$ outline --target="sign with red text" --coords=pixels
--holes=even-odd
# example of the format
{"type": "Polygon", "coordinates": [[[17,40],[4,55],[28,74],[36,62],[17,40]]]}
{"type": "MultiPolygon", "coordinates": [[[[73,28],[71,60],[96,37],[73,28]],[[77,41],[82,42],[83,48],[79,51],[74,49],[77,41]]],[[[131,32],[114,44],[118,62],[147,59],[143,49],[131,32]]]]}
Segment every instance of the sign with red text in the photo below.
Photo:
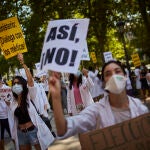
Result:
{"type": "Polygon", "coordinates": [[[86,46],[85,44],[89,22],[89,19],[68,19],[64,20],[53,20],[49,22],[45,38],[42,52],[40,62],[40,69],[43,70],[51,70],[61,72],[76,73],[78,69],[80,62],[83,50],[86,46]]]}
{"type": "Polygon", "coordinates": [[[11,87],[6,86],[8,87],[2,88],[0,90],[0,100],[7,101],[12,101],[13,100],[13,96],[12,92],[11,87]]]}
{"type": "Polygon", "coordinates": [[[6,59],[10,58],[18,54],[19,53],[27,52],[27,50],[23,34],[19,23],[17,18],[16,17],[12,17],[2,21],[0,21],[0,47],[2,51],[2,53],[6,59]]]}
{"type": "Polygon", "coordinates": [[[150,113],[138,117],[118,124],[114,125],[106,128],[97,130],[82,134],[79,137],[82,149],[83,150],[150,150],[150,113]]]}

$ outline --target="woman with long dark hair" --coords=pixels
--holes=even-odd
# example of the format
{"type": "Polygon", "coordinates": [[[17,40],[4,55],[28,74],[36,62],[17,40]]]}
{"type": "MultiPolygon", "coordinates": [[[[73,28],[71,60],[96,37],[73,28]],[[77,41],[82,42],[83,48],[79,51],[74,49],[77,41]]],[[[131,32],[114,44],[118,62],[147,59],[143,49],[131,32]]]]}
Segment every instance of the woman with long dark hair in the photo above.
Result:
{"type": "Polygon", "coordinates": [[[81,111],[86,107],[93,103],[94,102],[90,93],[90,89],[93,85],[93,83],[92,81],[88,76],[87,72],[85,72],[83,73],[87,76],[86,77],[82,75],[83,74],[79,71],[75,74],[70,74],[69,77],[69,87],[67,89],[67,104],[68,112],[70,116],[75,115],[79,113],[81,111]]]}
{"type": "Polygon", "coordinates": [[[12,137],[15,141],[16,146],[16,150],[31,150],[31,147],[34,146],[36,150],[46,150],[51,143],[53,142],[54,138],[47,126],[45,124],[37,113],[37,112],[31,101],[37,100],[36,99],[36,93],[37,95],[36,87],[34,87],[34,84],[32,76],[29,70],[25,64],[23,59],[23,55],[22,54],[18,54],[18,59],[23,68],[25,69],[27,80],[20,76],[15,76],[12,82],[12,91],[14,96],[14,100],[13,102],[8,104],[10,109],[9,118],[10,125],[10,129],[12,134],[12,137]]]}

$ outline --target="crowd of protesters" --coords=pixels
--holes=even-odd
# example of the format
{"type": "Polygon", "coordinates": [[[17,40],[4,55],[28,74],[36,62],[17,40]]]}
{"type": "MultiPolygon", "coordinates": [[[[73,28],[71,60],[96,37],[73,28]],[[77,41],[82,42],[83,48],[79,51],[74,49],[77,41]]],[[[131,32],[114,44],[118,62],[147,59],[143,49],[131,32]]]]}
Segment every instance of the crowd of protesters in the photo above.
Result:
{"type": "Polygon", "coordinates": [[[76,74],[69,73],[66,77],[67,81],[63,79],[62,73],[52,72],[50,76],[46,75],[39,77],[35,76],[33,77],[25,63],[22,54],[18,54],[18,60],[24,69],[25,70],[26,78],[17,75],[13,77],[11,87],[6,85],[8,83],[0,78],[0,89],[8,88],[8,87],[12,89],[13,98],[10,100],[4,99],[6,100],[0,99],[0,113],[1,135],[1,146],[4,150],[4,132],[6,128],[9,135],[13,140],[16,150],[30,150],[33,145],[36,150],[46,150],[53,143],[55,139],[63,139],[76,134],[90,131],[94,129],[107,127],[141,115],[148,112],[148,108],[142,102],[146,103],[146,99],[150,94],[150,70],[143,64],[135,69],[132,73],[132,78],[135,88],[131,83],[129,76],[129,73],[126,67],[119,62],[113,60],[105,63],[101,70],[97,67],[82,68],[82,70],[78,70],[76,74]],[[57,133],[53,133],[52,127],[48,127],[41,116],[49,118],[49,111],[53,112],[57,131],[57,133]],[[142,99],[137,99],[137,95],[141,98],[142,99]],[[133,90],[136,89],[136,94],[133,90]]]}

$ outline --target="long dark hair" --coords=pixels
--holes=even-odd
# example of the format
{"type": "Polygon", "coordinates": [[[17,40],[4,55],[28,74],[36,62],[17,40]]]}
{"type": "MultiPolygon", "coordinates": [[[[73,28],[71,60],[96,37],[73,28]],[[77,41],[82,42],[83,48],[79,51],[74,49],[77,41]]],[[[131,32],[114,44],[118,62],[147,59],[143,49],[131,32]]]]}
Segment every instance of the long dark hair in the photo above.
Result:
{"type": "MultiPolygon", "coordinates": [[[[69,88],[71,91],[73,83],[75,76],[74,74],[70,74],[69,77],[69,88]]],[[[79,89],[79,85],[82,84],[82,74],[80,74],[80,76],[78,78],[77,82],[77,86],[79,89]]]]}
{"type": "MultiPolygon", "coordinates": [[[[14,81],[16,78],[19,82],[19,84],[21,84],[23,88],[23,91],[21,96],[21,100],[20,107],[23,111],[24,112],[28,111],[27,110],[27,108],[29,105],[27,101],[28,90],[27,83],[27,82],[23,77],[19,76],[16,76],[13,78],[12,85],[14,85],[14,81]]],[[[18,96],[17,94],[13,92],[13,95],[17,100],[18,96]]]]}
{"type": "Polygon", "coordinates": [[[126,74],[125,69],[123,66],[124,65],[120,65],[122,64],[118,61],[113,60],[109,61],[103,65],[102,69],[101,73],[102,71],[101,76],[103,82],[104,80],[104,71],[106,67],[107,66],[112,63],[113,63],[119,66],[122,70],[124,74],[126,74]]]}

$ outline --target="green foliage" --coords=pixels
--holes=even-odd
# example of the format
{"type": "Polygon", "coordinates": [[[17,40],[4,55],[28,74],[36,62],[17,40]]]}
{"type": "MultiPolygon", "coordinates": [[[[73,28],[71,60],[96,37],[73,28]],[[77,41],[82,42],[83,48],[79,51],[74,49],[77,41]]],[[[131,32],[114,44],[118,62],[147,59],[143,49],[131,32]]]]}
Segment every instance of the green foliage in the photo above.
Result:
{"type": "MultiPolygon", "coordinates": [[[[87,37],[88,47],[89,51],[95,51],[97,57],[98,63],[96,64],[100,65],[104,63],[103,56],[103,52],[108,51],[112,51],[113,57],[120,60],[125,59],[124,55],[124,51],[122,43],[118,35],[117,30],[116,23],[121,20],[128,24],[125,29],[125,32],[132,32],[135,38],[130,41],[126,40],[126,45],[129,57],[133,53],[138,49],[138,52],[142,59],[143,53],[150,57],[150,29],[150,17],[149,13],[150,9],[150,4],[149,0],[131,0],[127,1],[117,0],[76,0],[78,1],[70,0],[71,1],[65,0],[35,0],[2,0],[0,3],[0,14],[1,12],[0,20],[2,20],[12,16],[17,16],[21,25],[24,34],[28,52],[24,54],[26,63],[30,68],[34,68],[34,64],[40,61],[40,57],[43,45],[44,38],[48,22],[52,19],[80,18],[90,18],[90,22],[89,29],[87,37]]],[[[0,60],[1,64],[0,71],[2,73],[8,72],[10,66],[12,67],[19,66],[15,57],[7,60],[5,60],[3,56],[0,56],[0,60]]],[[[84,61],[83,64],[87,66],[93,64],[92,60],[91,62],[84,61]]]]}

